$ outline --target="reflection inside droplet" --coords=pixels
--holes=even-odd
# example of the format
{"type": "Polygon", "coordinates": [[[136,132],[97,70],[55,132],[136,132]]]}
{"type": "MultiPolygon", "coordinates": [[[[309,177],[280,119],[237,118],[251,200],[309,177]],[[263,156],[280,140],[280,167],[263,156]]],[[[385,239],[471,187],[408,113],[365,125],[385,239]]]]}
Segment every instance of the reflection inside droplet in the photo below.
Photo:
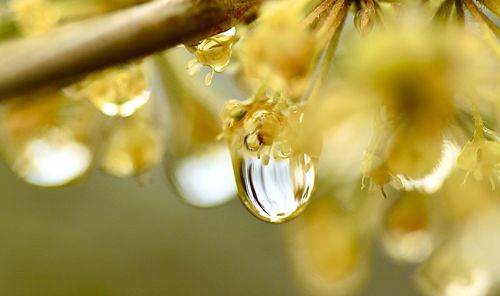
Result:
{"type": "Polygon", "coordinates": [[[175,167],[175,171],[171,177],[175,178],[173,184],[183,199],[193,205],[201,207],[210,207],[222,204],[230,200],[236,196],[237,189],[234,180],[229,151],[223,144],[205,148],[202,152],[184,157],[177,161],[175,167]]]}
{"type": "Polygon", "coordinates": [[[271,157],[268,164],[264,165],[263,160],[259,159],[255,156],[248,155],[242,158],[236,158],[236,161],[233,163],[240,196],[247,209],[258,218],[264,221],[274,223],[278,223],[286,221],[294,217],[299,214],[307,203],[312,193],[315,184],[316,176],[316,165],[308,154],[298,154],[289,158],[283,159],[276,159],[271,157]]]}
{"type": "Polygon", "coordinates": [[[70,134],[55,130],[42,137],[33,140],[27,144],[21,156],[13,163],[13,168],[19,176],[34,185],[50,187],[64,185],[84,174],[91,162],[91,152],[88,146],[76,141],[70,134]]]}

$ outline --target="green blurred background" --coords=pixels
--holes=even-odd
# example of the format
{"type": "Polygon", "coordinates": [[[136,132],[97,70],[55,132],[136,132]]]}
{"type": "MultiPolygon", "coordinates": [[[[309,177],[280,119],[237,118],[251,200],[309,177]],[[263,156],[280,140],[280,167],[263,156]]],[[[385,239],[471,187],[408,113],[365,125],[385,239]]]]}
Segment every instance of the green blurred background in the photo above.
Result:
{"type": "MultiPolygon", "coordinates": [[[[282,233],[283,225],[271,225],[261,222],[249,215],[237,200],[216,209],[197,209],[185,204],[170,192],[160,170],[156,170],[144,186],[132,179],[125,180],[107,177],[96,171],[81,183],[63,189],[45,189],[33,187],[17,179],[4,165],[0,164],[0,294],[7,296],[75,296],[82,295],[91,296],[240,295],[291,296],[305,295],[294,279],[282,233]]],[[[362,295],[417,295],[413,288],[411,267],[397,265],[387,260],[375,250],[374,268],[362,295]]]]}

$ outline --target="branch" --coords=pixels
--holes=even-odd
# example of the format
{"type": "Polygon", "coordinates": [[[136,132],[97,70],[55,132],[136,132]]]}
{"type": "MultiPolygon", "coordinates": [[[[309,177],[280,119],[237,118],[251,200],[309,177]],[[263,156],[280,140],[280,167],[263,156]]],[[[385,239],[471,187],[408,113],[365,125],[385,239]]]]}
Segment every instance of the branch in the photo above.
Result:
{"type": "Polygon", "coordinates": [[[0,100],[46,84],[76,78],[81,75],[106,67],[151,54],[182,43],[192,43],[228,29],[232,26],[255,15],[261,0],[158,0],[86,21],[59,28],[43,36],[20,39],[0,44],[0,100]]]}

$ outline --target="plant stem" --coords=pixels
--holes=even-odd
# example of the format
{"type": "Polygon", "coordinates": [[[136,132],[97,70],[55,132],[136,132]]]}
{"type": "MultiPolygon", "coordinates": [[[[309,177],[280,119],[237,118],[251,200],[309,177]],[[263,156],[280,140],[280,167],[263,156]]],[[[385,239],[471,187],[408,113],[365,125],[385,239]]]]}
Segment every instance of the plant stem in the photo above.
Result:
{"type": "Polygon", "coordinates": [[[0,100],[49,83],[65,83],[84,74],[151,54],[182,43],[192,43],[226,30],[238,23],[254,16],[262,0],[158,0],[86,21],[59,28],[43,36],[26,38],[0,44],[0,100]]]}

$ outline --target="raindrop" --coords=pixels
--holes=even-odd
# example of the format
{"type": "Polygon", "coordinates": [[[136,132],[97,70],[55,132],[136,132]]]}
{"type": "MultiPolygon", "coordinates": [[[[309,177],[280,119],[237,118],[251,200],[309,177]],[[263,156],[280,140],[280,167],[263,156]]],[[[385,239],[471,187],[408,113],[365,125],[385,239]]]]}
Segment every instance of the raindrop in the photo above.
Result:
{"type": "Polygon", "coordinates": [[[186,45],[186,48],[195,55],[195,59],[189,62],[187,67],[190,74],[192,75],[198,72],[204,64],[211,68],[205,78],[205,83],[207,86],[211,84],[215,72],[220,73],[224,71],[230,63],[232,54],[232,48],[234,44],[238,39],[235,28],[233,27],[229,29],[229,30],[208,38],[195,45],[186,45]]]}
{"type": "Polygon", "coordinates": [[[160,78],[160,83],[155,84],[158,88],[157,93],[163,95],[166,106],[165,116],[169,122],[168,140],[166,142],[166,152],[164,156],[164,164],[166,179],[174,193],[183,201],[192,206],[205,208],[219,206],[235,198],[237,194],[230,154],[225,144],[217,139],[221,132],[221,128],[218,119],[218,114],[225,98],[217,92],[203,87],[183,71],[176,71],[183,57],[171,51],[160,57],[156,57],[154,67],[155,75],[150,76],[160,78]]]}
{"type": "Polygon", "coordinates": [[[99,121],[95,119],[96,110],[85,100],[66,96],[59,88],[44,88],[27,93],[22,97],[10,99],[0,106],[0,148],[5,160],[15,174],[22,179],[31,184],[46,187],[54,187],[68,184],[85,175],[92,163],[93,153],[93,136],[99,121]]]}
{"type": "Polygon", "coordinates": [[[272,223],[279,223],[287,221],[295,217],[304,209],[310,198],[316,181],[316,165],[309,155],[303,153],[282,159],[275,159],[272,155],[269,159],[269,162],[265,165],[263,160],[258,158],[254,155],[237,156],[233,158],[233,165],[239,192],[241,200],[250,212],[258,218],[264,221],[272,223]]]}
{"type": "Polygon", "coordinates": [[[67,184],[83,175],[88,169],[92,161],[92,154],[90,148],[86,145],[78,141],[69,133],[60,129],[55,128],[38,138],[31,140],[23,149],[12,164],[11,167],[16,174],[27,182],[34,185],[46,187],[52,187],[61,186],[67,184]]]}
{"type": "Polygon", "coordinates": [[[181,156],[172,157],[166,160],[166,170],[168,179],[178,194],[183,200],[192,205],[199,207],[213,207],[221,205],[233,199],[236,195],[237,191],[232,171],[230,154],[226,146],[222,143],[218,143],[200,147],[194,151],[181,156]]]}

